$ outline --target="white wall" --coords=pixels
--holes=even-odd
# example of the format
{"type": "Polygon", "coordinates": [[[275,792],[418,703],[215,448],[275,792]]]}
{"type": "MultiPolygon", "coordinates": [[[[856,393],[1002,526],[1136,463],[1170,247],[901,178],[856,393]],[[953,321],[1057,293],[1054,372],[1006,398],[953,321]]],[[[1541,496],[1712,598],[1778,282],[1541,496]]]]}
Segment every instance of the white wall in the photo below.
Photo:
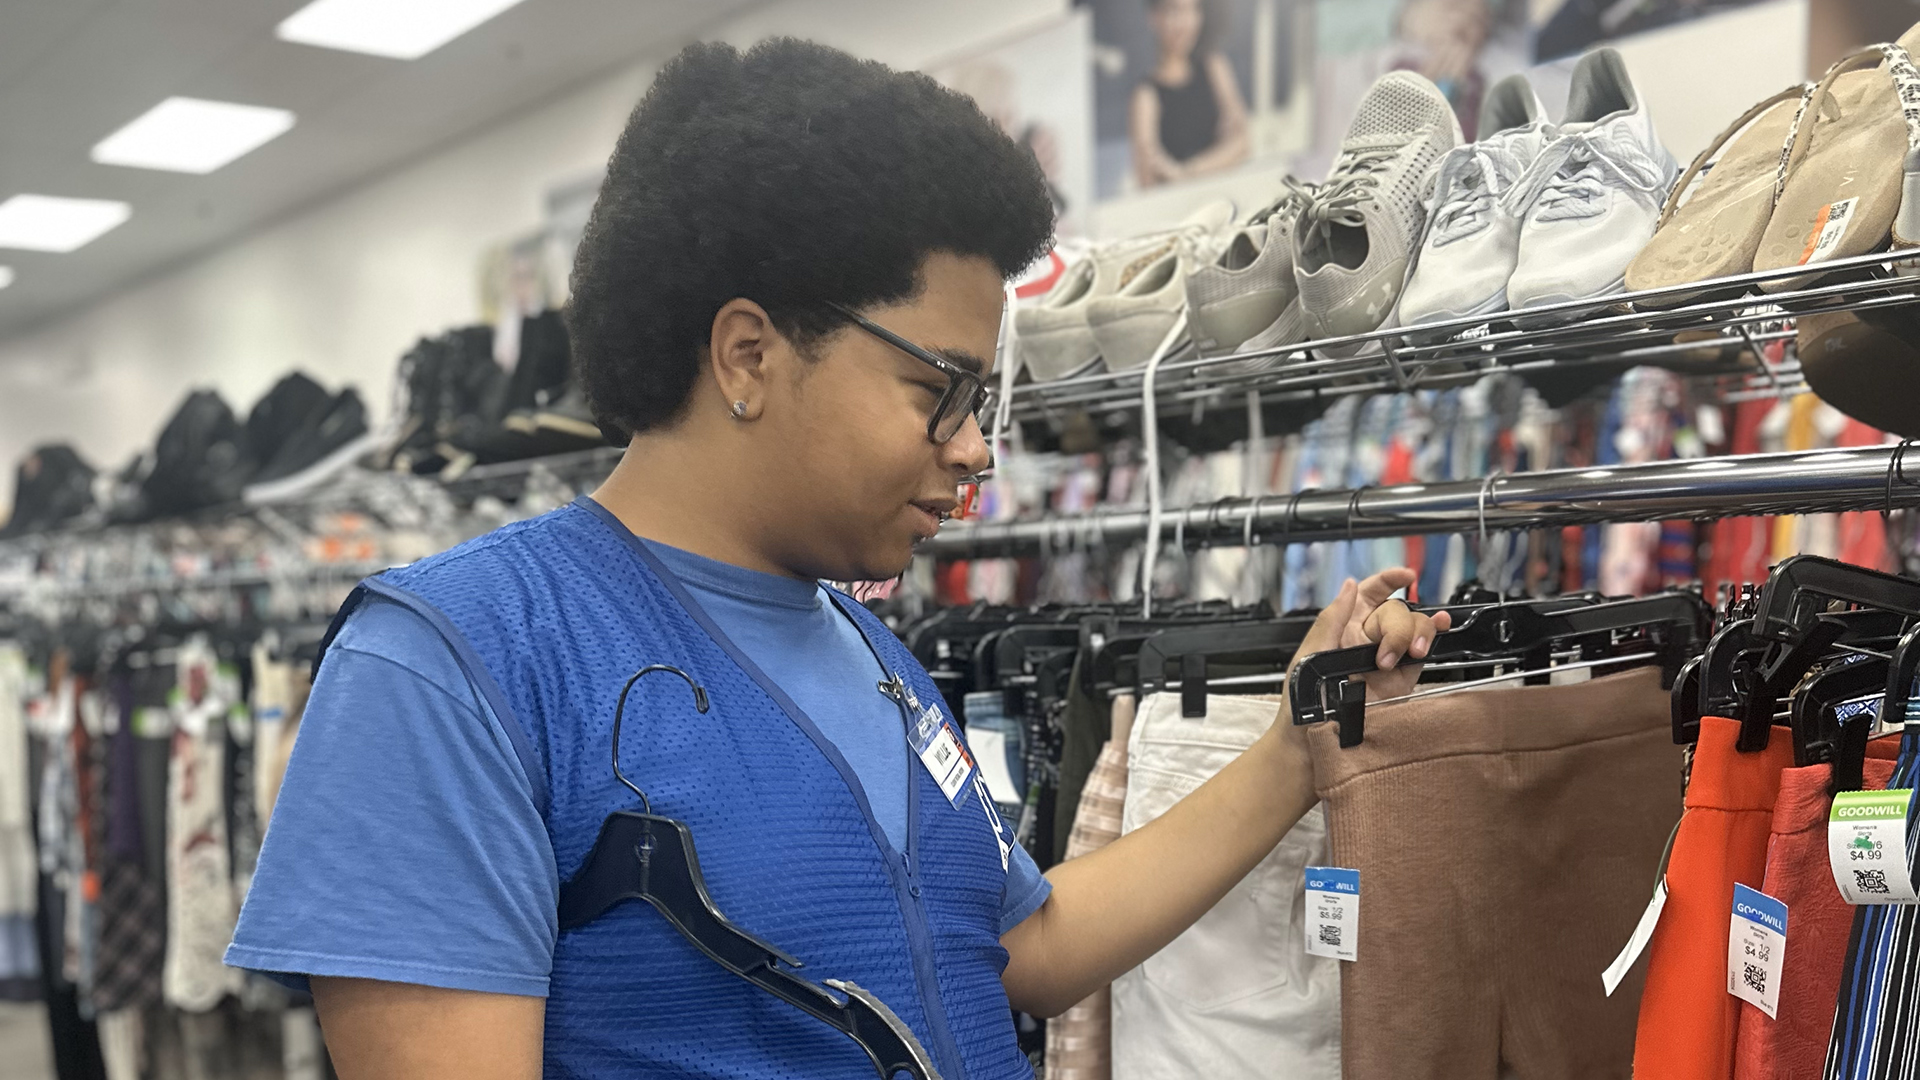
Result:
{"type": "MultiPolygon", "coordinates": [[[[445,149],[230,246],[24,337],[0,343],[0,505],[11,499],[12,464],[42,441],[69,440],[97,467],[117,467],[153,439],[175,405],[193,387],[213,387],[243,411],[282,374],[299,368],[331,385],[355,384],[379,416],[386,412],[396,361],[415,338],[479,318],[478,274],[483,253],[495,244],[538,228],[548,187],[601,167],[661,58],[650,58],[445,149]]],[[[745,45],[773,33],[807,36],[902,67],[920,67],[1061,16],[1068,0],[778,0],[717,27],[708,36],[745,45]]]]}
{"type": "MultiPolygon", "coordinates": [[[[193,387],[214,387],[243,410],[283,373],[300,368],[332,385],[356,384],[378,415],[385,415],[396,359],[418,336],[478,319],[477,271],[485,249],[537,227],[548,187],[599,167],[660,58],[652,58],[524,114],[31,335],[0,343],[0,500],[11,499],[11,466],[35,443],[67,439],[99,467],[116,467],[153,438],[175,404],[193,387]]],[[[1621,47],[1666,141],[1682,162],[1752,101],[1804,76],[1806,0],[1776,0],[1732,15],[1635,39],[1621,47]]],[[[775,0],[714,28],[709,36],[745,45],[771,33],[807,36],[902,67],[928,67],[1062,17],[1070,0],[775,0]]],[[[1188,206],[1156,205],[1155,226],[1177,218],[1188,206]]],[[[1564,99],[1564,90],[1542,85],[1543,97],[1564,99]]]]}

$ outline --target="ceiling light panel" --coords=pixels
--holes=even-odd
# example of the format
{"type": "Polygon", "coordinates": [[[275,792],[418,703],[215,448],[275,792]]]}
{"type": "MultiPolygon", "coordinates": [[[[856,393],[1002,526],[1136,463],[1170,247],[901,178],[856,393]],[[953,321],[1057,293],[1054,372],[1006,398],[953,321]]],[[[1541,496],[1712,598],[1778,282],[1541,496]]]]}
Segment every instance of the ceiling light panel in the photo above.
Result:
{"type": "Polygon", "coordinates": [[[522,0],[315,0],[280,23],[275,34],[285,41],[406,60],[422,57],[511,7],[522,0]]]}
{"type": "Polygon", "coordinates": [[[126,221],[132,215],[128,203],[107,200],[81,199],[20,193],[0,203],[0,247],[56,253],[64,253],[76,250],[126,221]]]}
{"type": "Polygon", "coordinates": [[[210,173],[288,131],[295,123],[295,115],[288,110],[175,96],[165,100],[94,146],[91,157],[97,163],[199,174],[210,173]]]}

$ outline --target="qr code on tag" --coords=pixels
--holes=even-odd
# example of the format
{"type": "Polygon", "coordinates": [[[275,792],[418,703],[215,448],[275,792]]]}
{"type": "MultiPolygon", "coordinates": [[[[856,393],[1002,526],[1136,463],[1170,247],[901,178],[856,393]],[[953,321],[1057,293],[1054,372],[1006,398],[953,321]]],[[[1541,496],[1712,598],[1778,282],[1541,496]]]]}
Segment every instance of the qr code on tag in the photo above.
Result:
{"type": "Polygon", "coordinates": [[[1885,871],[1876,869],[1853,869],[1856,889],[1862,893],[1881,894],[1888,894],[1890,890],[1886,880],[1885,871]]]}
{"type": "Polygon", "coordinates": [[[1338,925],[1321,924],[1318,933],[1319,942],[1323,945],[1336,948],[1340,947],[1342,942],[1342,927],[1338,925]]]}
{"type": "Polygon", "coordinates": [[[1756,993],[1764,995],[1766,991],[1767,981],[1767,971],[1759,965],[1748,963],[1743,965],[1743,981],[1745,985],[1756,993]]]}

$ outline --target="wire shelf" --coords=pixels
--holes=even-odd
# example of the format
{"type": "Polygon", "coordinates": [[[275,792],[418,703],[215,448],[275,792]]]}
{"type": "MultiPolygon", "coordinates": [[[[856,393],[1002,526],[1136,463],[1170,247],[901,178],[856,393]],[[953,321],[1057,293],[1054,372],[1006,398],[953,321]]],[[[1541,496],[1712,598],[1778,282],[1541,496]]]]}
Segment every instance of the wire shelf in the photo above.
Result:
{"type": "MultiPolygon", "coordinates": [[[[1882,310],[1920,301],[1920,268],[1920,248],[1820,263],[1813,284],[1807,267],[1795,267],[1502,313],[1493,319],[1481,316],[1214,357],[1198,357],[1190,346],[1162,362],[1155,373],[1154,401],[1161,414],[1237,404],[1251,391],[1267,402],[1462,386],[1490,373],[1564,371],[1589,367],[1663,364],[1688,375],[1721,379],[1723,392],[1745,396],[1772,396],[1806,389],[1796,361],[1768,362],[1764,345],[1794,339],[1793,320],[1808,314],[1882,310]]],[[[1067,413],[1138,410],[1142,403],[1145,368],[1114,372],[1102,371],[1012,388],[1008,412],[1016,421],[1053,420],[1067,413]]]]}

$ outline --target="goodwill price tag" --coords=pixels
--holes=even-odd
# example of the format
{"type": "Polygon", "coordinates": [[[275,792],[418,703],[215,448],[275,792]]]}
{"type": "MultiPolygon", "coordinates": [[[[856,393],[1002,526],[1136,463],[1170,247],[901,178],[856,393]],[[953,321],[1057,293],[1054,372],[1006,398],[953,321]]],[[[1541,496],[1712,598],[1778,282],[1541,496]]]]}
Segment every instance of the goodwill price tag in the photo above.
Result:
{"type": "Polygon", "coordinates": [[[1771,1019],[1776,1017],[1781,972],[1786,948],[1788,907],[1775,898],[1736,882],[1728,949],[1728,993],[1758,1007],[1771,1019]]]}
{"type": "Polygon", "coordinates": [[[1357,960],[1358,905],[1359,901],[1359,871],[1351,869],[1308,866],[1305,870],[1306,923],[1306,950],[1309,954],[1347,961],[1357,960]]]}
{"type": "Polygon", "coordinates": [[[1836,794],[1830,813],[1828,837],[1831,868],[1835,882],[1846,902],[1856,905],[1916,902],[1914,889],[1907,843],[1907,823],[1913,788],[1882,791],[1853,791],[1836,794]]]}
{"type": "Polygon", "coordinates": [[[974,774],[974,765],[950,723],[936,704],[921,708],[915,698],[909,696],[908,703],[917,713],[909,734],[912,747],[949,802],[958,810],[966,797],[968,784],[974,774]]]}

